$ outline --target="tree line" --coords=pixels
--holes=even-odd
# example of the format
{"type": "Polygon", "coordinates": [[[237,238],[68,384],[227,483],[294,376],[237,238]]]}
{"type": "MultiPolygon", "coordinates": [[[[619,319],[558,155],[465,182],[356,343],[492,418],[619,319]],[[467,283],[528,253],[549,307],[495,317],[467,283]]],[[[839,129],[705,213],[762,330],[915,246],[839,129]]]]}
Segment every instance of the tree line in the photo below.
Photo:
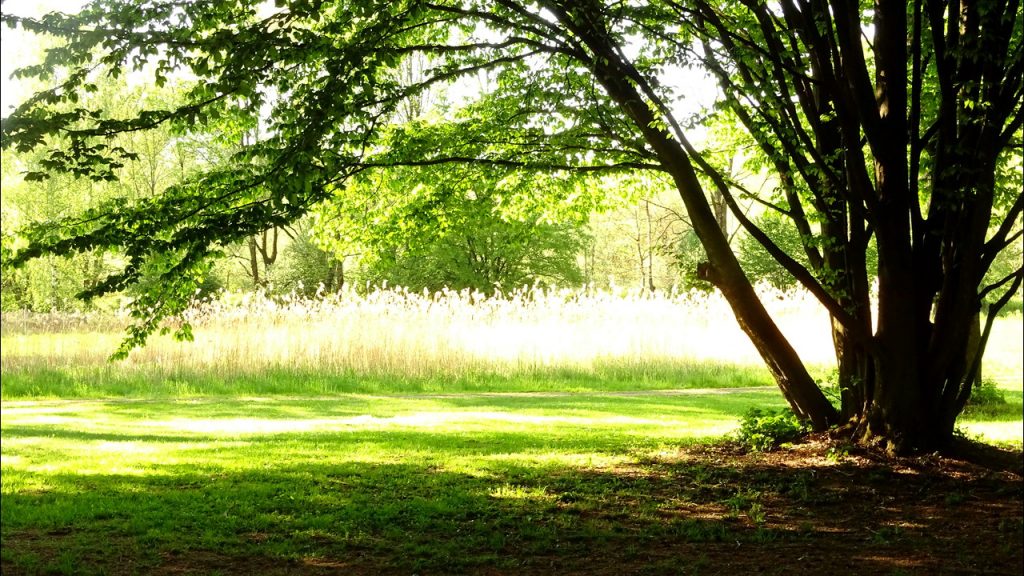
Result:
{"type": "MultiPolygon", "coordinates": [[[[639,291],[710,289],[694,272],[704,253],[667,181],[648,175],[617,175],[600,178],[554,178],[545,173],[524,178],[512,171],[476,166],[448,166],[429,170],[400,167],[382,169],[335,195],[302,219],[286,226],[268,228],[223,248],[225,257],[213,265],[199,284],[200,295],[209,296],[221,290],[257,290],[271,295],[333,293],[347,285],[358,291],[399,285],[414,290],[468,289],[488,294],[533,286],[606,289],[616,287],[639,291]]],[[[98,181],[58,175],[34,182],[19,176],[40,168],[40,151],[4,154],[3,228],[8,246],[16,242],[15,230],[26,221],[55,219],[99,206],[111,199],[153,197],[212,164],[228,162],[247,135],[238,122],[223,122],[188,132],[166,128],[118,138],[137,155],[118,169],[116,181],[98,181]]],[[[98,303],[75,298],[118,267],[121,254],[93,252],[46,256],[17,269],[3,268],[1,279],[3,310],[66,311],[92,308],[98,303]]],[[[160,88],[129,86],[121,79],[100,79],[95,93],[79,99],[112,113],[133,113],[126,103],[172,102],[187,86],[174,83],[160,88]]],[[[742,260],[755,277],[783,290],[795,286],[795,281],[732,224],[742,260]]],[[[414,109],[420,114],[443,115],[445,108],[424,102],[414,109]]],[[[794,231],[776,225],[770,232],[782,242],[792,241],[794,231]]],[[[740,145],[725,138],[715,144],[722,149],[740,145]]],[[[147,289],[145,279],[126,296],[147,289]]],[[[771,223],[771,214],[758,217],[771,223]]],[[[748,179],[765,176],[749,172],[748,179]]]]}

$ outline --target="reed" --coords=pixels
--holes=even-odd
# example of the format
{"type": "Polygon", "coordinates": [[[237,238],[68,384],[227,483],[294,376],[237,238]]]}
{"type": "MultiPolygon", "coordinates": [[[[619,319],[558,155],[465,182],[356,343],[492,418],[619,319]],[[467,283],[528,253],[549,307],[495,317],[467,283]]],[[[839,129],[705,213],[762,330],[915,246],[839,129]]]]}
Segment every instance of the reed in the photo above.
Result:
{"type": "MultiPolygon", "coordinates": [[[[120,341],[126,320],[124,314],[3,314],[1,363],[4,397],[24,394],[25,381],[61,380],[63,388],[88,387],[103,379],[108,388],[138,380],[181,391],[181,382],[205,381],[201,387],[236,386],[249,382],[253,392],[269,387],[299,392],[545,389],[641,388],[689,386],[745,386],[772,383],[752,345],[739,328],[721,295],[697,292],[644,294],[625,291],[522,290],[490,297],[467,291],[410,292],[399,287],[358,294],[352,291],[309,299],[294,297],[268,298],[258,294],[225,294],[198,303],[182,317],[194,326],[194,342],[177,342],[166,336],[154,337],[147,347],[134,351],[126,361],[110,364],[106,359],[120,341]]],[[[808,294],[799,291],[780,293],[765,289],[761,296],[804,360],[825,374],[834,361],[827,315],[808,294]]],[[[989,358],[1000,379],[1020,385],[1021,333],[1012,333],[1013,319],[999,319],[989,358]]]]}

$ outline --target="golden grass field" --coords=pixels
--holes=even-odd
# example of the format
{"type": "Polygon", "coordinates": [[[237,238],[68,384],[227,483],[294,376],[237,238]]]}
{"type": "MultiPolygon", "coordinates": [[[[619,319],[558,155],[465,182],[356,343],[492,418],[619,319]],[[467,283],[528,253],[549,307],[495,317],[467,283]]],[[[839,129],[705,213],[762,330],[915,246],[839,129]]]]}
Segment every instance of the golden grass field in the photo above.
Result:
{"type": "MultiPolygon", "coordinates": [[[[761,361],[720,295],[702,293],[654,294],[526,290],[492,299],[468,292],[443,291],[432,294],[411,293],[397,288],[359,295],[352,291],[317,299],[284,298],[272,300],[249,294],[228,294],[195,307],[185,315],[194,328],[194,342],[177,342],[168,336],[154,336],[147,347],[134,351],[128,360],[115,366],[118,371],[146,370],[181,371],[227,376],[283,369],[330,374],[339,373],[408,377],[451,376],[481,372],[511,376],[561,368],[585,374],[599,366],[617,366],[624,370],[702,364],[761,366],[761,361]]],[[[2,372],[108,366],[107,358],[121,340],[125,317],[114,314],[11,314],[3,315],[2,372]]],[[[805,362],[824,373],[835,362],[826,313],[806,292],[763,291],[764,301],[805,362]]],[[[986,357],[985,376],[1008,390],[1021,390],[1024,371],[1024,340],[1020,312],[996,320],[986,357]]]]}

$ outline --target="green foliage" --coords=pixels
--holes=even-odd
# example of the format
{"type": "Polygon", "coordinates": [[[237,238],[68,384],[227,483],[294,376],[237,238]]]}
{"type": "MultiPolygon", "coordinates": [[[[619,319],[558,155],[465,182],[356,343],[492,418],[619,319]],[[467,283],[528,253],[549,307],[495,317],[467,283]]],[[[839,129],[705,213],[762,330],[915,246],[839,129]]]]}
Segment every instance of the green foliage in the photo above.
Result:
{"type": "Polygon", "coordinates": [[[279,292],[294,293],[303,297],[313,297],[319,293],[339,292],[345,282],[345,274],[342,261],[319,246],[309,226],[301,226],[289,243],[283,249],[282,260],[276,267],[272,282],[279,292]]]}
{"type": "MultiPolygon", "coordinates": [[[[98,181],[57,172],[46,178],[32,178],[28,176],[50,168],[44,150],[5,149],[3,157],[4,173],[2,204],[4,229],[3,304],[5,310],[22,309],[41,311],[84,309],[94,303],[75,300],[79,294],[101,295],[95,290],[124,269],[125,253],[116,246],[107,248],[83,243],[74,248],[46,253],[15,268],[11,262],[24,259],[23,249],[31,245],[33,236],[53,239],[76,230],[89,229],[88,223],[78,220],[83,213],[154,199],[176,181],[198,169],[203,151],[185,147],[180,136],[165,126],[140,133],[127,133],[114,136],[110,141],[135,149],[133,157],[115,167],[116,180],[105,178],[98,181]]],[[[130,87],[122,80],[104,78],[97,82],[96,90],[80,97],[79,103],[105,109],[109,114],[130,115],[149,105],[172,102],[182,88],[130,87]]],[[[160,280],[141,275],[133,293],[138,294],[158,285],[160,280]]]]}
{"type": "Polygon", "coordinates": [[[600,289],[623,287],[643,291],[690,288],[687,273],[695,271],[697,261],[703,260],[703,251],[695,237],[700,257],[692,262],[680,256],[679,243],[692,235],[678,193],[664,174],[644,173],[606,175],[598,180],[602,202],[591,216],[583,256],[586,285],[600,289]]]}
{"type": "Polygon", "coordinates": [[[777,410],[766,410],[755,408],[748,411],[741,420],[737,435],[739,443],[753,451],[770,451],[786,443],[792,442],[798,439],[809,430],[807,424],[796,417],[789,408],[777,410]]]}
{"type": "MultiPolygon", "coordinates": [[[[765,249],[761,244],[748,234],[741,234],[739,241],[738,251],[740,262],[744,270],[752,280],[766,283],[778,289],[783,290],[796,286],[797,282],[765,249]]],[[[768,210],[756,219],[755,223],[784,251],[805,266],[809,266],[808,258],[804,252],[803,244],[800,234],[789,219],[772,210],[768,210]]]]}
{"type": "Polygon", "coordinates": [[[454,166],[439,170],[390,169],[377,172],[336,195],[330,204],[321,207],[318,231],[339,254],[358,252],[362,264],[360,284],[403,286],[415,292],[448,288],[456,290],[469,289],[491,295],[496,290],[512,290],[528,285],[576,285],[583,279],[576,259],[585,239],[584,230],[589,214],[576,179],[539,174],[519,174],[507,171],[467,166],[454,166]]]}
{"type": "MultiPolygon", "coordinates": [[[[292,224],[316,205],[353,189],[368,191],[351,178],[370,169],[407,165],[438,167],[421,180],[445,173],[444,167],[465,162],[506,170],[491,180],[547,190],[574,169],[614,170],[646,164],[641,142],[631,131],[609,128],[608,103],[589,72],[574,66],[534,67],[535,33],[499,47],[473,39],[476,18],[467,13],[459,24],[430,10],[381,1],[325,6],[283,1],[267,12],[264,2],[213,1],[191,7],[181,14],[164,4],[113,1],[89,6],[77,16],[51,14],[38,21],[4,14],[5,24],[56,35],[64,44],[48,51],[42,65],[28,67],[19,74],[52,82],[58,87],[40,94],[3,121],[4,150],[46,149],[45,164],[27,176],[40,181],[62,172],[103,182],[118,178],[136,146],[107,146],[108,137],[168,126],[208,154],[209,165],[165,187],[159,197],[107,203],[77,216],[22,230],[28,246],[6,259],[16,266],[42,254],[108,250],[124,254],[124,264],[88,291],[89,296],[119,290],[140,282],[147,260],[172,260],[139,301],[135,343],[185,308],[195,275],[185,268],[206,267],[222,246],[230,246],[268,228],[292,224]],[[95,57],[103,73],[116,77],[133,70],[151,76],[159,87],[170,82],[173,70],[187,69],[198,78],[172,102],[148,103],[140,110],[120,114],[81,96],[96,89],[91,72],[95,57]],[[425,95],[485,69],[494,69],[477,100],[461,103],[444,119],[420,105],[425,95]],[[99,29],[144,30],[152,22],[160,32],[105,36],[99,29]],[[409,75],[406,60],[418,56],[426,68],[409,75]],[[522,178],[509,171],[523,167],[548,174],[522,178]],[[594,138],[594,134],[617,134],[617,144],[594,138]],[[445,50],[446,42],[465,43],[466,50],[445,50]],[[67,34],[75,29],[97,29],[95,34],[67,34]]],[[[539,214],[505,194],[498,212],[484,202],[453,214],[438,214],[433,193],[413,212],[392,220],[390,233],[366,258],[397,282],[428,286],[446,283],[486,290],[536,281],[571,282],[580,277],[568,254],[581,243],[576,224],[559,215],[539,214]],[[466,253],[452,248],[472,241],[477,255],[496,246],[510,252],[478,265],[464,264],[466,253]],[[481,224],[481,238],[455,237],[450,228],[481,224]],[[421,274],[426,269],[452,269],[449,277],[421,274]],[[438,238],[425,233],[428,225],[437,228],[438,238]]],[[[515,10],[496,8],[506,18],[525,23],[515,10]]],[[[565,198],[585,215],[587,201],[565,198]]],[[[547,56],[566,64],[566,55],[553,52],[547,56]]]]}
{"type": "Polygon", "coordinates": [[[998,311],[997,316],[1000,317],[1004,317],[1016,315],[1021,315],[1024,310],[1024,294],[1018,293],[1017,297],[1010,300],[1008,302],[1005,306],[998,311]]]}
{"type": "Polygon", "coordinates": [[[1007,400],[1004,391],[1000,389],[996,383],[990,380],[986,380],[978,384],[972,389],[968,402],[968,410],[982,410],[1007,404],[1007,400]]]}
{"type": "Polygon", "coordinates": [[[675,254],[675,263],[680,272],[683,289],[695,289],[703,291],[710,291],[714,288],[712,284],[699,278],[697,271],[700,264],[707,261],[706,253],[699,239],[693,230],[686,230],[678,237],[677,250],[675,254]]]}
{"type": "MultiPolygon", "coordinates": [[[[814,270],[807,256],[805,246],[809,246],[815,250],[822,241],[819,237],[802,237],[794,225],[791,219],[773,210],[767,210],[755,219],[754,223],[780,248],[803,266],[814,271],[823,280],[834,279],[835,273],[824,268],[814,270]]],[[[744,270],[753,281],[766,283],[775,288],[784,290],[800,286],[799,282],[755,239],[747,233],[740,235],[738,245],[738,258],[744,270]]],[[[877,276],[877,251],[873,242],[866,249],[867,275],[871,281],[877,276]]]]}

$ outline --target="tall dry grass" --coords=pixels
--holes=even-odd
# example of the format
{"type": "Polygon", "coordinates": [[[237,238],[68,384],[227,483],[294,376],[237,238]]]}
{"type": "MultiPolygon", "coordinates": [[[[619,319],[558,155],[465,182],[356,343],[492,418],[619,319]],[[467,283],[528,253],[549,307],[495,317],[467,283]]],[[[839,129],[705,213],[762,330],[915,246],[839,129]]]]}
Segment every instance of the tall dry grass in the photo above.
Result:
{"type": "MultiPolygon", "coordinates": [[[[585,375],[608,369],[643,372],[699,365],[761,365],[760,358],[737,324],[722,296],[695,292],[654,294],[529,290],[488,298],[464,290],[417,294],[400,289],[385,289],[362,295],[351,292],[309,300],[289,297],[274,300],[251,294],[228,294],[196,306],[185,315],[196,333],[194,342],[177,342],[166,336],[157,337],[122,363],[111,366],[106,360],[121,338],[125,317],[111,314],[72,315],[4,314],[0,368],[5,375],[35,371],[67,371],[70,367],[122,373],[145,372],[206,374],[222,378],[286,371],[310,374],[416,378],[453,378],[475,373],[512,377],[562,371],[585,375]]],[[[835,363],[826,313],[805,291],[782,293],[766,289],[761,293],[769,309],[807,364],[824,367],[835,363]]],[[[988,356],[989,375],[1012,387],[1020,387],[1022,344],[1019,318],[998,320],[988,356]]]]}

